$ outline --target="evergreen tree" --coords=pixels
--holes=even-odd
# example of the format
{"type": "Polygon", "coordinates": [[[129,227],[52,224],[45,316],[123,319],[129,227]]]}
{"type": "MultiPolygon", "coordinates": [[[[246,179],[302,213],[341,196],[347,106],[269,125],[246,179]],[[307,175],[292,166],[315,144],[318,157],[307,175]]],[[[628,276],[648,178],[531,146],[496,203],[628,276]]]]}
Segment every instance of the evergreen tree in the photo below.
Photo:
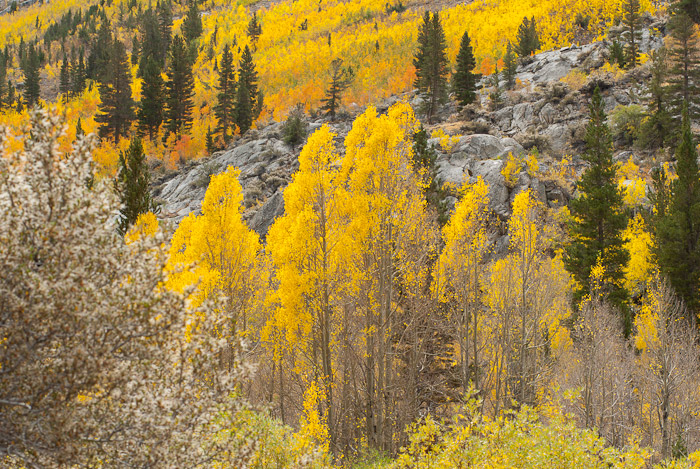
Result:
{"type": "Polygon", "coordinates": [[[120,152],[119,163],[119,171],[115,183],[115,188],[121,202],[121,208],[119,212],[118,232],[123,236],[135,222],[140,214],[150,212],[157,213],[158,207],[152,199],[149,191],[150,175],[140,138],[133,138],[126,152],[120,152]]]}
{"type": "Polygon", "coordinates": [[[12,97],[10,94],[10,83],[7,79],[7,67],[9,59],[9,54],[6,47],[5,55],[0,58],[0,111],[11,107],[13,103],[11,102],[12,97]]]}
{"type": "Polygon", "coordinates": [[[139,61],[139,71],[140,77],[147,62],[152,59],[158,64],[160,69],[164,66],[166,55],[166,48],[162,35],[162,31],[156,14],[152,9],[148,9],[142,16],[141,28],[142,42],[139,61]]]}
{"type": "Polygon", "coordinates": [[[668,89],[671,105],[669,110],[673,119],[681,121],[683,107],[687,106],[689,115],[691,120],[700,117],[700,104],[698,100],[700,81],[698,66],[698,37],[692,20],[681,10],[676,10],[669,23],[671,32],[672,44],[668,54],[672,65],[669,72],[668,89]]]}
{"type": "Polygon", "coordinates": [[[331,65],[331,84],[326,92],[326,96],[322,100],[323,104],[321,108],[332,121],[335,120],[337,110],[339,109],[343,93],[348,87],[354,78],[354,73],[352,68],[346,68],[342,67],[344,61],[340,58],[336,58],[331,65]]]}
{"type": "Polygon", "coordinates": [[[134,104],[131,92],[131,69],[124,44],[115,38],[108,54],[110,60],[102,74],[103,78],[99,85],[99,89],[101,98],[100,113],[95,119],[100,124],[99,133],[100,137],[111,136],[116,140],[128,134],[131,123],[134,117],[134,104]]]}
{"type": "Polygon", "coordinates": [[[82,122],[80,117],[79,117],[76,123],[76,137],[82,136],[85,134],[84,130],[82,126],[82,122]]]}
{"type": "Polygon", "coordinates": [[[283,125],[282,130],[283,141],[293,149],[304,141],[307,135],[307,125],[304,119],[304,110],[302,105],[298,104],[292,111],[283,125]]]}
{"type": "Polygon", "coordinates": [[[257,17],[257,13],[254,12],[247,29],[247,33],[255,50],[257,47],[257,42],[262,32],[262,29],[257,17]]]}
{"type": "Polygon", "coordinates": [[[67,57],[64,55],[60,71],[59,86],[59,91],[63,96],[66,100],[71,90],[70,73],[68,61],[67,57]]]}
{"type": "Polygon", "coordinates": [[[476,85],[479,78],[478,74],[474,73],[476,62],[468,33],[466,30],[462,37],[459,52],[457,58],[457,68],[453,78],[453,89],[460,104],[465,105],[473,103],[476,98],[476,85]]]}
{"type": "Polygon", "coordinates": [[[236,76],[233,61],[233,56],[227,43],[224,48],[219,67],[219,82],[217,88],[217,104],[215,108],[215,113],[218,123],[216,130],[220,134],[227,145],[231,138],[229,131],[233,128],[235,119],[236,87],[236,76]]]}
{"type": "Polygon", "coordinates": [[[253,110],[251,105],[250,96],[246,81],[239,81],[237,92],[236,109],[235,107],[236,117],[236,121],[242,135],[251,128],[253,121],[253,110]]]}
{"type": "Polygon", "coordinates": [[[38,104],[38,101],[40,97],[40,72],[39,74],[40,62],[39,55],[34,46],[30,46],[22,67],[25,78],[24,91],[24,101],[26,106],[31,108],[38,104]]]}
{"type": "Polygon", "coordinates": [[[413,136],[413,165],[414,171],[422,182],[423,192],[429,205],[433,207],[437,213],[438,223],[442,226],[446,223],[449,217],[449,211],[447,205],[444,200],[445,194],[440,181],[437,175],[437,153],[433,147],[429,143],[428,134],[421,123],[418,131],[413,136]]]}
{"type": "Polygon", "coordinates": [[[622,37],[626,44],[625,55],[626,63],[629,68],[633,68],[639,65],[640,45],[642,38],[642,29],[640,0],[624,0],[623,5],[623,17],[622,21],[624,26],[624,30],[622,37]]]}
{"type": "Polygon", "coordinates": [[[86,69],[84,59],[84,53],[81,47],[78,58],[71,68],[71,75],[72,73],[71,81],[72,87],[71,91],[73,95],[78,95],[82,93],[85,88],[86,78],[86,69]]]}
{"type": "Polygon", "coordinates": [[[683,299],[690,310],[696,315],[700,310],[700,171],[698,167],[696,146],[691,133],[689,118],[684,110],[680,142],[676,151],[676,172],[678,177],[670,183],[670,191],[663,193],[667,184],[661,176],[657,177],[656,190],[655,244],[655,252],[661,272],[666,276],[678,295],[683,299]]]}
{"type": "Polygon", "coordinates": [[[700,0],[678,0],[678,7],[689,17],[697,24],[700,24],[700,0]]]}
{"type": "Polygon", "coordinates": [[[616,167],[612,158],[612,139],[607,123],[600,89],[596,86],[590,107],[590,119],[586,131],[586,152],[582,158],[590,164],[578,183],[579,197],[570,202],[571,213],[575,221],[570,226],[571,243],[566,247],[565,263],[568,271],[572,274],[579,286],[575,294],[575,301],[579,301],[592,290],[591,277],[592,270],[597,264],[603,268],[601,284],[596,286],[602,294],[606,294],[609,302],[622,310],[625,335],[629,335],[631,328],[631,319],[627,305],[627,294],[622,285],[625,267],[629,259],[629,254],[625,249],[622,235],[627,223],[627,217],[624,211],[622,191],[618,187],[616,181],[616,167]]]}
{"type": "Polygon", "coordinates": [[[206,146],[207,154],[209,155],[213,154],[216,149],[213,134],[210,126],[209,126],[207,131],[205,144],[206,146]]]}
{"type": "Polygon", "coordinates": [[[613,39],[609,48],[609,52],[611,63],[615,63],[621,68],[625,68],[627,63],[625,51],[623,46],[621,42],[617,39],[613,39]]]}
{"type": "Polygon", "coordinates": [[[447,87],[448,65],[445,35],[438,14],[434,12],[431,19],[430,12],[426,12],[419,30],[418,43],[418,50],[415,55],[413,63],[416,69],[416,78],[414,85],[425,98],[424,110],[430,123],[438,109],[438,105],[444,103],[447,98],[447,87]]]}
{"type": "Polygon", "coordinates": [[[247,94],[238,92],[237,94],[236,117],[236,122],[242,134],[249,129],[255,119],[259,117],[259,113],[262,108],[262,96],[259,92],[257,83],[258,77],[253,60],[251,51],[246,44],[239,63],[239,77],[238,84],[239,88],[244,83],[247,94]],[[244,125],[248,120],[246,112],[250,112],[250,124],[244,125]],[[244,119],[242,120],[242,116],[238,115],[238,109],[242,110],[244,119]],[[247,103],[240,102],[247,96],[247,103]]]}
{"type": "Polygon", "coordinates": [[[503,76],[505,83],[507,89],[513,89],[515,85],[515,79],[517,68],[517,57],[514,52],[511,42],[508,42],[506,53],[504,57],[504,63],[503,76]]]}
{"type": "Polygon", "coordinates": [[[113,45],[114,41],[111,29],[111,25],[109,21],[105,20],[99,30],[95,45],[92,49],[88,58],[87,77],[97,81],[102,84],[106,83],[110,78],[106,76],[110,67],[110,63],[111,59],[110,54],[114,52],[113,45]]]}
{"type": "Polygon", "coordinates": [[[170,48],[172,37],[172,28],[173,18],[171,0],[159,0],[157,7],[157,13],[160,32],[162,51],[162,56],[164,60],[167,56],[170,48]]]}
{"type": "Polygon", "coordinates": [[[178,136],[189,130],[192,124],[192,116],[194,85],[191,65],[184,40],[177,34],[172,41],[170,53],[168,76],[166,84],[166,125],[168,132],[174,133],[178,136]]]}
{"type": "Polygon", "coordinates": [[[657,148],[662,147],[667,140],[671,132],[672,126],[671,117],[667,109],[668,103],[668,98],[664,84],[666,82],[668,71],[666,61],[666,53],[663,47],[652,53],[651,79],[649,85],[649,96],[647,104],[647,118],[644,122],[640,134],[640,142],[644,147],[651,148],[657,148]]]}
{"type": "Polygon", "coordinates": [[[502,93],[502,89],[500,85],[500,73],[497,64],[494,70],[494,72],[490,78],[491,84],[493,88],[489,96],[491,103],[492,110],[497,110],[501,105],[503,101],[502,93]]]}
{"type": "Polygon", "coordinates": [[[187,42],[190,43],[198,39],[203,33],[203,28],[199,10],[197,6],[196,0],[192,0],[183,23],[182,28],[183,34],[187,42]]]}
{"type": "Polygon", "coordinates": [[[538,33],[537,32],[534,16],[529,20],[526,16],[519,27],[517,34],[517,41],[515,51],[519,57],[527,57],[539,50],[541,46],[538,33]]]}
{"type": "Polygon", "coordinates": [[[152,140],[153,139],[163,121],[163,110],[165,106],[164,83],[161,74],[161,69],[156,57],[148,57],[139,72],[143,78],[142,91],[142,96],[137,115],[139,128],[140,132],[147,132],[152,140]]]}

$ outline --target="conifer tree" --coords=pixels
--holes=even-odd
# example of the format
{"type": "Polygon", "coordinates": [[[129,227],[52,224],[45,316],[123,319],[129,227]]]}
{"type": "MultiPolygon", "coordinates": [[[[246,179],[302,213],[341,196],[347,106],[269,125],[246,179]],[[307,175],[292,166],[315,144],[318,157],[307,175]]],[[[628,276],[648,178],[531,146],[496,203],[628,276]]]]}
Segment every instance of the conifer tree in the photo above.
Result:
{"type": "Polygon", "coordinates": [[[84,59],[84,52],[81,47],[78,58],[74,63],[71,68],[71,81],[72,87],[71,91],[73,95],[78,95],[82,93],[85,88],[86,76],[86,69],[84,59]]]}
{"type": "Polygon", "coordinates": [[[435,210],[437,214],[438,223],[442,226],[446,223],[449,217],[448,207],[444,201],[445,195],[441,182],[438,177],[436,164],[437,158],[437,153],[432,145],[428,141],[429,135],[421,123],[418,130],[413,136],[413,162],[414,171],[419,179],[422,181],[423,192],[427,201],[435,210]]]}
{"type": "Polygon", "coordinates": [[[187,42],[190,43],[200,37],[203,32],[202,22],[196,0],[191,0],[190,5],[183,23],[182,28],[183,34],[187,42]]]}
{"type": "Polygon", "coordinates": [[[186,46],[182,37],[178,35],[173,38],[170,53],[168,79],[166,83],[166,110],[167,130],[179,136],[184,132],[188,131],[192,123],[192,116],[194,84],[192,72],[192,66],[189,60],[186,46]]]}
{"type": "Polygon", "coordinates": [[[119,162],[119,171],[114,185],[121,202],[121,208],[119,212],[119,219],[118,230],[123,236],[142,213],[152,212],[157,213],[158,207],[152,199],[149,191],[150,175],[141,141],[138,137],[132,139],[127,150],[120,153],[119,162]]]}
{"type": "Polygon", "coordinates": [[[700,0],[678,0],[678,7],[684,11],[696,24],[700,24],[700,0]]]}
{"type": "Polygon", "coordinates": [[[142,91],[142,96],[137,115],[139,128],[140,132],[147,132],[151,139],[153,139],[163,121],[163,110],[165,105],[164,84],[161,74],[161,68],[156,57],[148,57],[139,72],[143,78],[142,91]]]}
{"type": "Polygon", "coordinates": [[[655,235],[656,241],[655,252],[661,272],[666,276],[678,295],[683,299],[690,310],[696,314],[700,311],[700,172],[698,167],[696,146],[692,136],[689,118],[684,110],[681,137],[675,154],[677,178],[670,183],[670,190],[664,195],[668,183],[659,177],[656,182],[656,204],[655,235]]]}
{"type": "Polygon", "coordinates": [[[430,124],[438,109],[438,105],[444,103],[447,98],[447,87],[448,65],[445,35],[437,12],[432,15],[426,11],[418,34],[418,50],[415,55],[413,62],[416,69],[416,78],[414,85],[425,98],[424,110],[430,124]]]}
{"type": "Polygon", "coordinates": [[[262,108],[261,96],[259,92],[257,83],[258,77],[250,48],[246,45],[243,51],[239,64],[239,72],[238,89],[236,103],[236,122],[242,134],[248,130],[255,119],[259,116],[259,112],[262,108]],[[239,90],[244,83],[246,92],[244,94],[239,90]]]}
{"type": "Polygon", "coordinates": [[[6,109],[12,107],[12,97],[10,94],[10,83],[7,79],[7,65],[9,60],[9,56],[7,48],[4,56],[0,58],[0,110],[6,109]]]}
{"type": "Polygon", "coordinates": [[[341,102],[343,92],[348,88],[354,77],[354,73],[352,68],[346,68],[342,67],[344,61],[340,58],[336,58],[331,65],[331,84],[326,92],[326,96],[322,100],[323,104],[321,108],[332,121],[335,120],[336,114],[341,102]]]}
{"type": "Polygon", "coordinates": [[[529,20],[526,16],[519,27],[517,34],[517,39],[515,51],[519,57],[527,57],[539,50],[541,46],[538,33],[537,32],[534,16],[529,20]]]}
{"type": "Polygon", "coordinates": [[[172,37],[172,29],[173,17],[171,0],[159,0],[157,7],[157,14],[160,31],[161,44],[162,48],[162,56],[164,60],[167,56],[170,48],[172,37]]]}
{"type": "Polygon", "coordinates": [[[209,155],[213,154],[216,149],[215,145],[212,131],[210,126],[209,126],[207,131],[205,144],[207,152],[208,156],[209,155]]]}
{"type": "Polygon", "coordinates": [[[683,107],[687,106],[690,120],[700,117],[700,103],[698,98],[700,94],[700,75],[698,53],[698,36],[692,21],[682,9],[676,9],[669,23],[671,32],[672,44],[669,50],[669,57],[672,65],[669,71],[668,90],[671,105],[669,110],[673,119],[678,122],[681,120],[683,107]]]}
{"type": "Polygon", "coordinates": [[[129,129],[134,116],[134,104],[131,92],[131,69],[124,44],[117,39],[112,42],[108,55],[109,59],[107,67],[102,73],[102,80],[99,85],[101,102],[100,113],[95,119],[100,124],[99,133],[101,137],[112,136],[115,141],[128,134],[129,129]]]}
{"type": "Polygon", "coordinates": [[[458,102],[463,105],[467,105],[473,103],[476,98],[476,85],[479,78],[478,74],[474,73],[476,62],[468,33],[466,30],[462,37],[457,58],[457,69],[453,77],[453,86],[458,102]]]}
{"type": "Polygon", "coordinates": [[[105,83],[110,77],[106,76],[110,67],[110,63],[111,59],[110,54],[114,52],[113,45],[114,41],[110,22],[106,20],[101,25],[94,47],[91,50],[88,60],[87,73],[87,77],[95,80],[100,83],[105,83]]]}
{"type": "Polygon", "coordinates": [[[566,267],[578,283],[575,299],[577,303],[587,294],[591,292],[591,273],[594,267],[598,266],[603,269],[600,285],[596,285],[596,289],[606,295],[611,304],[622,309],[625,335],[630,334],[631,322],[626,304],[627,294],[622,285],[624,275],[623,271],[628,262],[629,254],[624,248],[624,240],[622,234],[627,224],[627,217],[623,209],[623,195],[616,182],[616,167],[612,158],[612,140],[604,109],[604,104],[599,88],[596,86],[590,106],[590,119],[586,131],[586,151],[582,158],[591,165],[583,174],[578,184],[579,197],[570,202],[571,213],[575,221],[570,226],[571,243],[567,246],[565,259],[566,267]]]}
{"type": "Polygon", "coordinates": [[[508,42],[506,53],[504,57],[504,64],[503,75],[506,87],[506,89],[513,89],[515,85],[515,79],[517,68],[517,57],[514,52],[511,42],[508,42]]]}
{"type": "Polygon", "coordinates": [[[139,74],[141,74],[146,62],[150,59],[154,59],[161,70],[164,65],[167,51],[162,34],[162,30],[155,12],[151,9],[147,9],[142,18],[141,28],[142,43],[139,61],[139,74]]]}
{"type": "Polygon", "coordinates": [[[28,51],[27,56],[22,65],[23,72],[25,77],[24,98],[25,105],[30,108],[37,105],[40,95],[40,76],[39,71],[40,63],[39,56],[34,46],[30,46],[28,51]]]}
{"type": "Polygon", "coordinates": [[[68,57],[64,56],[61,66],[59,80],[59,91],[63,96],[66,100],[71,90],[70,76],[70,72],[67,58],[68,57]]]}
{"type": "Polygon", "coordinates": [[[85,134],[84,130],[82,126],[82,122],[80,117],[79,117],[76,123],[76,137],[82,136],[85,134]]]}
{"type": "Polygon", "coordinates": [[[219,82],[217,88],[217,104],[215,108],[215,114],[218,122],[216,130],[220,133],[226,145],[230,140],[231,136],[229,132],[235,124],[235,105],[237,96],[236,91],[236,76],[233,61],[233,56],[227,43],[224,48],[219,67],[219,82]]]}
{"type": "Polygon", "coordinates": [[[258,48],[257,47],[257,42],[262,32],[262,29],[257,17],[257,13],[254,12],[247,29],[248,36],[249,36],[254,49],[258,48]]]}
{"type": "Polygon", "coordinates": [[[633,68],[639,65],[640,45],[642,38],[641,9],[640,0],[624,0],[623,5],[623,17],[622,21],[625,28],[622,37],[626,44],[625,57],[628,68],[633,68]]]}
{"type": "Polygon", "coordinates": [[[236,122],[240,130],[241,134],[243,134],[251,128],[253,121],[253,109],[251,105],[250,95],[246,81],[239,81],[237,89],[237,95],[235,111],[236,115],[236,122]]]}
{"type": "Polygon", "coordinates": [[[666,81],[668,73],[666,61],[666,52],[663,47],[652,52],[651,79],[649,85],[649,96],[647,104],[647,118],[644,122],[640,134],[640,140],[643,146],[653,148],[658,148],[663,146],[668,140],[672,127],[671,117],[668,111],[668,96],[664,85],[666,81]]]}

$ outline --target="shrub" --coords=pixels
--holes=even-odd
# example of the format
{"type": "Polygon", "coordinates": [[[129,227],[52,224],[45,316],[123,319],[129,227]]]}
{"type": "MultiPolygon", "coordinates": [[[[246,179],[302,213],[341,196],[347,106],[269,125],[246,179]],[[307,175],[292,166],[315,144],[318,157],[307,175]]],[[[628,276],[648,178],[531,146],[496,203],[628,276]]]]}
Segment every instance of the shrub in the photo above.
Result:
{"type": "Polygon", "coordinates": [[[626,144],[631,144],[638,139],[640,130],[644,117],[644,108],[636,104],[625,106],[619,105],[611,112],[610,117],[611,126],[615,137],[623,139],[626,144]]]}
{"type": "Polygon", "coordinates": [[[282,138],[285,143],[293,148],[295,147],[304,141],[307,135],[307,129],[308,127],[304,119],[303,106],[297,105],[283,125],[282,128],[282,138]]]}

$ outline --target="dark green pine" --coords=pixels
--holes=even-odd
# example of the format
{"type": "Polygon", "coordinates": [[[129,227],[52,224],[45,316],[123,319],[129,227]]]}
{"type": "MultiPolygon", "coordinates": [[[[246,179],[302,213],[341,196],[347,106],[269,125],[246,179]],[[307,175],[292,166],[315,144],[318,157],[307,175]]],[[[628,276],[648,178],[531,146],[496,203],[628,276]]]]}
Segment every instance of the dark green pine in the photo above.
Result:
{"type": "Polygon", "coordinates": [[[466,30],[462,37],[460,47],[457,58],[457,68],[453,78],[453,88],[458,102],[463,105],[467,105],[473,103],[476,98],[476,87],[479,75],[474,73],[476,62],[468,33],[466,30]]]}
{"type": "Polygon", "coordinates": [[[574,220],[569,229],[572,241],[566,248],[565,262],[567,269],[574,277],[578,284],[574,299],[577,303],[593,290],[590,277],[592,269],[600,262],[605,271],[600,285],[595,286],[596,293],[601,294],[614,306],[620,309],[623,315],[624,332],[627,336],[631,331],[631,319],[627,305],[628,295],[623,286],[624,269],[629,261],[629,254],[624,247],[623,231],[626,227],[628,219],[623,206],[623,195],[616,182],[616,166],[612,158],[612,140],[605,113],[603,100],[599,88],[596,87],[590,107],[590,119],[586,131],[586,151],[582,157],[589,165],[578,183],[579,197],[571,201],[570,208],[574,220]]]}

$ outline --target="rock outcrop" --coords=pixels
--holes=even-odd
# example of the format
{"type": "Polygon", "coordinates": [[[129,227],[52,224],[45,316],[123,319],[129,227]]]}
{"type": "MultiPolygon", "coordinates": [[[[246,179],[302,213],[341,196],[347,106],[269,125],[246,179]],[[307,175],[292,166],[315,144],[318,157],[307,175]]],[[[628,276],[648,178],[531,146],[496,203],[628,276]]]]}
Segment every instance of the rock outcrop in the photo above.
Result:
{"type": "MultiPolygon", "coordinates": [[[[515,183],[506,184],[502,171],[508,155],[523,155],[536,146],[540,154],[540,173],[544,174],[566,154],[575,174],[584,169],[577,156],[582,150],[588,114],[588,102],[595,85],[602,88],[608,113],[618,106],[639,103],[644,91],[637,86],[649,76],[648,65],[617,77],[600,69],[607,60],[608,43],[600,42],[577,47],[573,46],[541,53],[525,60],[517,70],[518,88],[506,93],[504,101],[498,109],[490,109],[488,82],[484,80],[480,106],[457,109],[454,104],[445,108],[441,126],[463,134],[448,152],[442,151],[437,139],[430,140],[438,152],[437,166],[439,179],[456,187],[481,177],[489,184],[492,210],[504,221],[508,218],[514,196],[522,190],[531,189],[543,202],[553,206],[566,204],[571,196],[570,184],[543,177],[532,177],[522,170],[515,183]],[[561,80],[575,69],[586,81],[573,89],[561,80]]],[[[280,136],[281,124],[272,124],[260,130],[252,130],[227,150],[192,164],[173,176],[160,178],[153,194],[163,202],[161,217],[178,222],[189,213],[199,211],[211,175],[222,171],[231,165],[239,168],[246,209],[244,216],[252,228],[264,237],[275,219],[284,212],[282,192],[297,169],[299,148],[293,149],[284,144],[280,136]]],[[[664,24],[655,24],[643,34],[642,51],[646,52],[662,44],[661,36],[649,32],[663,30],[664,24]]],[[[343,154],[342,142],[352,125],[352,117],[332,125],[337,135],[338,151],[343,154]]],[[[412,92],[392,97],[377,105],[380,113],[402,98],[419,105],[420,98],[412,92]]],[[[323,121],[310,122],[310,132],[321,126],[323,121]]]]}

